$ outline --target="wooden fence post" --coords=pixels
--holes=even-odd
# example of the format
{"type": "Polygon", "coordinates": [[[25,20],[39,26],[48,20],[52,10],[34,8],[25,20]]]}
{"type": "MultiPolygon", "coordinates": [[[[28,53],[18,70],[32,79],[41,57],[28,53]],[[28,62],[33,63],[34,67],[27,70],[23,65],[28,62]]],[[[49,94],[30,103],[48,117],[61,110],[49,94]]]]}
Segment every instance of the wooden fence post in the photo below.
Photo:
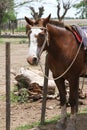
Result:
{"type": "Polygon", "coordinates": [[[49,67],[47,61],[48,56],[46,54],[45,65],[45,74],[46,76],[44,76],[44,81],[43,94],[43,98],[42,105],[41,118],[41,125],[43,125],[45,120],[45,116],[46,106],[47,92],[48,80],[48,78],[45,77],[47,76],[48,77],[49,75],[49,67]]]}
{"type": "Polygon", "coordinates": [[[79,91],[78,93],[79,89],[79,78],[78,80],[78,87],[77,96],[76,100],[77,98],[76,103],[76,111],[78,114],[78,105],[79,95],[79,91]]]}
{"type": "Polygon", "coordinates": [[[6,130],[10,130],[10,43],[8,42],[6,42],[6,130]]]}

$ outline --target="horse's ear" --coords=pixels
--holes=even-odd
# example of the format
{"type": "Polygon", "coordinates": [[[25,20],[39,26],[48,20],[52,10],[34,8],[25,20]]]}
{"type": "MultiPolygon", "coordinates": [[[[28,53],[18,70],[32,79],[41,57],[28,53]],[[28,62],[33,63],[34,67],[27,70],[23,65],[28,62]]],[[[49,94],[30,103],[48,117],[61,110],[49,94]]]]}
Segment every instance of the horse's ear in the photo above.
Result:
{"type": "Polygon", "coordinates": [[[25,19],[27,23],[33,26],[34,22],[27,17],[25,15],[25,19]]]}
{"type": "Polygon", "coordinates": [[[48,17],[44,19],[44,26],[46,26],[47,22],[48,24],[51,17],[51,15],[50,13],[48,17]]]}

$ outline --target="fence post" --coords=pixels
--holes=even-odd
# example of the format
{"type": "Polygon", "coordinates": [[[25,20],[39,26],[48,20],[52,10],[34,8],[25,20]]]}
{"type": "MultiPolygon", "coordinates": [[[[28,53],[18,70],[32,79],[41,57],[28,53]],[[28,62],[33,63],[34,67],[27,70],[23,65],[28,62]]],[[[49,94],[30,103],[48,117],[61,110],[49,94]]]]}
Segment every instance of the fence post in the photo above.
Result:
{"type": "Polygon", "coordinates": [[[78,88],[76,101],[76,111],[78,114],[78,104],[79,94],[78,90],[79,92],[79,78],[78,80],[78,88]]]}
{"type": "Polygon", "coordinates": [[[8,42],[6,42],[6,130],[10,130],[10,43],[8,42]]]}
{"type": "Polygon", "coordinates": [[[41,125],[43,125],[45,120],[45,117],[46,105],[47,91],[48,83],[48,79],[46,77],[47,76],[48,78],[49,75],[49,67],[47,61],[48,56],[46,54],[45,65],[45,74],[46,76],[45,75],[44,77],[44,81],[43,92],[43,96],[42,107],[41,111],[42,109],[41,114],[41,125]]]}

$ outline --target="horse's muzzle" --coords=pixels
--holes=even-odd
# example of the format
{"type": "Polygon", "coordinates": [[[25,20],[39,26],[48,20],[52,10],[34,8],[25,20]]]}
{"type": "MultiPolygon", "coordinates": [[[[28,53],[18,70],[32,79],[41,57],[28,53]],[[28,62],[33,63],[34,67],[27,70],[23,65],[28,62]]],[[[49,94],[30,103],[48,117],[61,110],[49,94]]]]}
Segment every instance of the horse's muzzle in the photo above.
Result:
{"type": "Polygon", "coordinates": [[[38,58],[36,57],[29,58],[28,56],[27,61],[30,65],[37,65],[38,63],[38,58]]]}

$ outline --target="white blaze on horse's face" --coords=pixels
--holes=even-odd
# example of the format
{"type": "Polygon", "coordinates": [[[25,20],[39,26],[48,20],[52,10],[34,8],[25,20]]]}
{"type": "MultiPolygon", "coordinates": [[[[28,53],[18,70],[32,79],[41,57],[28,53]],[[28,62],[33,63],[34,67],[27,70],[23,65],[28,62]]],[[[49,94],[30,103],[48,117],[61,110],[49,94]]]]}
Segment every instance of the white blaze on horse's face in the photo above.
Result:
{"type": "Polygon", "coordinates": [[[37,41],[37,36],[41,31],[41,29],[39,28],[31,28],[31,32],[29,38],[30,41],[28,42],[30,43],[29,48],[27,60],[27,62],[33,65],[37,64],[39,59],[38,58],[39,49],[37,41]]]}

